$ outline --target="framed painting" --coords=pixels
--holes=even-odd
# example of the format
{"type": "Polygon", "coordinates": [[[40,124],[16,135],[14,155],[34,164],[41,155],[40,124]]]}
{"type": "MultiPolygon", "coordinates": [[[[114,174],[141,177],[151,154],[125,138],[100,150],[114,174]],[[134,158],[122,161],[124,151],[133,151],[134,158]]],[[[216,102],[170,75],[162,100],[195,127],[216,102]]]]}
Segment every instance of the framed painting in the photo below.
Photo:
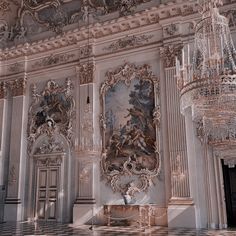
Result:
{"type": "Polygon", "coordinates": [[[103,147],[101,165],[103,175],[111,185],[112,189],[119,192],[123,195],[129,195],[134,196],[136,192],[146,191],[151,184],[154,177],[160,173],[161,163],[159,152],[159,142],[160,114],[159,97],[158,99],[159,83],[158,78],[154,76],[148,65],[137,66],[133,64],[126,63],[113,71],[106,72],[106,80],[102,85],[100,90],[102,111],[100,120],[101,124],[102,138],[103,147]]]}

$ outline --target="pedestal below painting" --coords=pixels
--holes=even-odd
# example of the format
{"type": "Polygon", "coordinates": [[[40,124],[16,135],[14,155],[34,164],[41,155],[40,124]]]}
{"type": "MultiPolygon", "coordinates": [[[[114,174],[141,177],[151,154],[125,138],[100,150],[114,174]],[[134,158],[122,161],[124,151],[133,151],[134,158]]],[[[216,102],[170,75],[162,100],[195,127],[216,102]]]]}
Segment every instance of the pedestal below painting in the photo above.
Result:
{"type": "MultiPolygon", "coordinates": [[[[139,228],[143,228],[152,226],[157,224],[156,219],[157,217],[162,218],[166,216],[166,208],[159,208],[157,205],[153,204],[132,204],[128,205],[104,205],[103,210],[104,208],[104,215],[107,221],[107,226],[138,226],[139,228]]],[[[158,226],[160,223],[159,221],[158,226]]]]}

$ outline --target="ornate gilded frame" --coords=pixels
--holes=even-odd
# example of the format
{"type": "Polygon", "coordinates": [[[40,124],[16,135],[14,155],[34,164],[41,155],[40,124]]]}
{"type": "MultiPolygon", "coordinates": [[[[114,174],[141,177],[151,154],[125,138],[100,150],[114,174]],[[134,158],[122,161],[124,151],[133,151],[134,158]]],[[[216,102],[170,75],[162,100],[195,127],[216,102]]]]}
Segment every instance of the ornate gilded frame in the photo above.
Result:
{"type": "Polygon", "coordinates": [[[119,192],[123,195],[128,194],[132,196],[139,192],[147,191],[152,184],[154,178],[160,174],[161,166],[161,159],[159,151],[160,147],[159,146],[160,120],[161,114],[160,115],[159,92],[159,79],[153,73],[149,65],[145,64],[140,66],[130,63],[126,63],[112,71],[108,71],[106,74],[106,81],[101,85],[100,91],[101,111],[100,120],[102,139],[102,148],[101,165],[102,175],[107,181],[114,192],[119,192]],[[153,153],[151,155],[155,157],[154,165],[151,170],[147,168],[137,168],[138,161],[133,158],[137,156],[128,156],[126,161],[122,165],[121,169],[109,169],[110,162],[108,161],[109,155],[109,150],[111,150],[111,146],[106,146],[106,132],[108,121],[106,114],[106,94],[119,83],[124,83],[128,88],[134,79],[141,81],[148,81],[153,90],[154,100],[154,109],[150,113],[152,117],[152,123],[155,133],[155,141],[153,147],[153,153]]]}

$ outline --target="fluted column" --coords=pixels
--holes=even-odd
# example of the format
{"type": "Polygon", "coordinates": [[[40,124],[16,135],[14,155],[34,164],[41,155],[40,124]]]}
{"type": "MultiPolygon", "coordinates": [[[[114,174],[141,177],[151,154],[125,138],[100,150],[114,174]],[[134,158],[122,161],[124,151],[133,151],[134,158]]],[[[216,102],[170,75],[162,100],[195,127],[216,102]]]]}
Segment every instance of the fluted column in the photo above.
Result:
{"type": "Polygon", "coordinates": [[[1,82],[0,85],[0,132],[1,130],[0,137],[0,177],[0,188],[2,188],[4,184],[4,162],[5,158],[6,140],[6,128],[7,110],[6,91],[6,86],[5,82],[1,82]]]}
{"type": "Polygon", "coordinates": [[[0,222],[4,221],[3,220],[4,214],[4,202],[6,187],[6,170],[5,166],[6,166],[8,161],[7,154],[8,148],[9,150],[7,143],[8,138],[7,127],[8,122],[7,121],[7,103],[6,94],[7,96],[6,86],[5,82],[1,82],[0,85],[0,222]]]}
{"type": "Polygon", "coordinates": [[[79,90],[78,92],[79,94],[78,98],[79,102],[79,115],[78,113],[79,120],[78,135],[77,166],[77,195],[76,200],[73,211],[73,222],[76,224],[83,224],[87,222],[92,218],[93,214],[94,204],[96,203],[94,191],[95,171],[97,163],[98,157],[98,149],[94,133],[94,96],[93,92],[94,88],[94,74],[95,66],[94,62],[81,62],[76,68],[79,90]]]}
{"type": "Polygon", "coordinates": [[[188,166],[187,153],[187,148],[185,130],[185,125],[184,118],[180,112],[179,93],[177,87],[175,77],[175,67],[165,68],[166,87],[168,95],[167,96],[168,125],[170,158],[171,174],[172,195],[171,200],[173,202],[178,200],[182,200],[190,197],[189,180],[188,166]]]}
{"type": "Polygon", "coordinates": [[[170,157],[171,181],[171,202],[176,204],[176,201],[189,201],[190,196],[189,179],[188,164],[187,153],[186,134],[184,118],[180,112],[179,92],[177,86],[177,82],[175,76],[175,56],[179,53],[181,49],[181,45],[169,45],[171,46],[166,46],[162,49],[161,53],[165,68],[166,94],[167,118],[169,151],[170,157]]]}
{"type": "Polygon", "coordinates": [[[26,150],[24,140],[26,140],[24,134],[25,126],[24,128],[25,110],[25,98],[26,78],[20,78],[15,80],[8,83],[12,96],[12,116],[11,120],[10,143],[9,168],[7,194],[5,202],[5,211],[4,220],[9,221],[16,221],[23,220],[24,204],[24,192],[25,180],[26,154],[26,150]]]}
{"type": "Polygon", "coordinates": [[[195,210],[190,194],[188,161],[186,137],[185,122],[184,118],[180,112],[180,98],[175,75],[175,57],[179,56],[182,48],[182,44],[175,44],[171,45],[168,45],[161,48],[161,56],[165,78],[165,87],[167,120],[168,144],[171,184],[171,197],[169,201],[168,212],[168,227],[196,227],[195,210]]]}

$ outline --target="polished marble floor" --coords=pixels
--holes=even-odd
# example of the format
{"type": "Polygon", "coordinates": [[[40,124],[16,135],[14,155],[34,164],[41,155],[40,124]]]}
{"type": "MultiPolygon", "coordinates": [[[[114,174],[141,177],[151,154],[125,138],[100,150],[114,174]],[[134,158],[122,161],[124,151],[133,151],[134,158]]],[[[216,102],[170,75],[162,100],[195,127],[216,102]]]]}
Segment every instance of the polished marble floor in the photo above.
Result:
{"type": "Polygon", "coordinates": [[[153,227],[144,229],[140,229],[136,227],[105,227],[107,226],[94,227],[92,228],[88,226],[72,226],[67,224],[53,223],[18,223],[17,224],[11,223],[4,223],[0,224],[0,236],[11,236],[15,235],[17,236],[26,235],[31,236],[35,235],[48,236],[52,235],[67,236],[71,236],[75,235],[80,236],[126,236],[140,236],[144,235],[151,236],[204,236],[206,235],[211,236],[236,236],[236,230],[231,229],[225,230],[205,230],[183,229],[185,228],[177,229],[171,229],[163,227],[153,227]]]}

